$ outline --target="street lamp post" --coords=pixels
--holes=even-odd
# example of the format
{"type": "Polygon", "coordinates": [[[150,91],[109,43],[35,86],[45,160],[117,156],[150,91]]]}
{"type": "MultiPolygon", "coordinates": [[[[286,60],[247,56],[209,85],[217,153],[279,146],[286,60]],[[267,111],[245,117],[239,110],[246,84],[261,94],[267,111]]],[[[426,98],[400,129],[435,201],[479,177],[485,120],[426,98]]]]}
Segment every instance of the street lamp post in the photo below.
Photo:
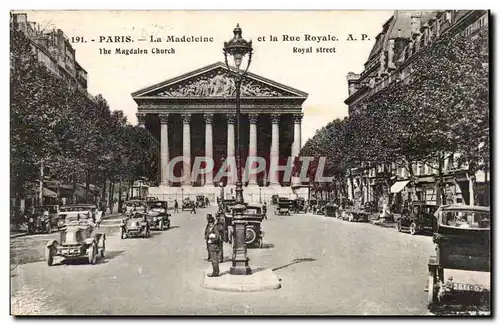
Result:
{"type": "Polygon", "coordinates": [[[251,62],[252,54],[252,42],[242,38],[242,31],[238,23],[236,27],[233,31],[234,37],[228,42],[224,42],[224,46],[223,51],[226,65],[230,74],[232,75],[235,81],[236,111],[236,149],[237,147],[236,160],[237,175],[235,204],[233,207],[234,214],[233,221],[235,246],[233,245],[232,265],[230,269],[230,274],[235,275],[246,275],[251,274],[251,270],[248,264],[249,260],[247,256],[247,252],[245,240],[246,223],[244,213],[246,207],[243,200],[243,193],[241,173],[240,121],[240,97],[241,83],[247,72],[251,62]],[[234,63],[236,69],[230,67],[228,61],[228,55],[233,57],[234,63]],[[248,57],[245,69],[240,69],[243,58],[248,57]]]}
{"type": "Polygon", "coordinates": [[[224,200],[224,184],[221,180],[219,183],[220,191],[220,199],[223,200],[224,200]]]}

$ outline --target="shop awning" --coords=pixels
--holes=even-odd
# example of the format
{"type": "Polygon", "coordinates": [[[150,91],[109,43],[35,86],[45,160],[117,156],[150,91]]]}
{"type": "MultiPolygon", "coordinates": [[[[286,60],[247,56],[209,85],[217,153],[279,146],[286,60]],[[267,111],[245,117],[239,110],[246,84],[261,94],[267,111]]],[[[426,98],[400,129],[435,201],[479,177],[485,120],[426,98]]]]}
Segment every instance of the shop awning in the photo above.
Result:
{"type": "Polygon", "coordinates": [[[391,186],[390,192],[393,193],[399,193],[409,182],[409,180],[404,180],[406,181],[399,181],[395,183],[391,186]]]}
{"type": "MultiPolygon", "coordinates": [[[[47,188],[43,187],[42,192],[44,197],[57,198],[57,193],[54,192],[47,188]]],[[[39,191],[40,193],[39,187],[35,187],[35,186],[31,188],[31,192],[38,195],[39,191]]]]}

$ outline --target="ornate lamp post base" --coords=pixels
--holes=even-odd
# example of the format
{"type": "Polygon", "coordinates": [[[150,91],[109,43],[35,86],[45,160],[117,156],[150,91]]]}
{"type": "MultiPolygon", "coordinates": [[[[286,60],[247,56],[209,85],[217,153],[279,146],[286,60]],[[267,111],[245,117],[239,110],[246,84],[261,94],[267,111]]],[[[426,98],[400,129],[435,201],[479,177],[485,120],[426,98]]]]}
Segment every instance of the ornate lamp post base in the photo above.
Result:
{"type": "Polygon", "coordinates": [[[237,204],[232,208],[235,212],[235,218],[233,222],[235,234],[235,247],[233,252],[232,265],[230,269],[230,275],[248,275],[252,273],[251,269],[249,265],[249,258],[247,257],[246,250],[245,240],[246,222],[242,214],[245,208],[244,204],[237,204]]]}

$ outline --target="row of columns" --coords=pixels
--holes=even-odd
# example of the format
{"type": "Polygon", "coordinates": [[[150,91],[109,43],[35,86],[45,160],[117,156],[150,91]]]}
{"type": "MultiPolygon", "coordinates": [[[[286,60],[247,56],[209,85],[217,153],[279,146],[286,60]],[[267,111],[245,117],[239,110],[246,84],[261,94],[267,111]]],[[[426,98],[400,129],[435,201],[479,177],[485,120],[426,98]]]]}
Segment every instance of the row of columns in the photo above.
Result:
{"type": "MultiPolygon", "coordinates": [[[[161,139],[160,150],[161,164],[161,186],[169,186],[168,171],[169,154],[168,123],[169,113],[159,113],[159,117],[161,125],[161,139]]],[[[191,150],[190,129],[191,113],[182,113],[183,129],[183,156],[187,158],[183,164],[183,174],[185,181],[184,186],[191,186],[191,181],[189,177],[191,169],[191,150]]],[[[270,152],[270,160],[271,164],[277,164],[279,160],[279,128],[280,114],[271,114],[272,130],[272,136],[270,152]]],[[[204,114],[205,128],[205,157],[213,159],[213,114],[204,114]]],[[[235,147],[235,128],[236,114],[227,114],[227,157],[232,158],[236,156],[235,147]]],[[[249,114],[249,158],[257,156],[257,130],[258,114],[249,114]]],[[[294,128],[294,140],[291,152],[293,158],[299,155],[301,147],[301,124],[303,113],[293,114],[294,128]]],[[[269,177],[270,186],[279,185],[278,173],[271,173],[269,177]]],[[[209,171],[205,176],[206,184],[213,185],[213,171],[209,171]]],[[[145,127],[145,114],[137,114],[140,127],[145,127]]],[[[256,174],[249,175],[249,185],[257,185],[256,174]]],[[[227,185],[236,185],[234,179],[227,185]]]]}

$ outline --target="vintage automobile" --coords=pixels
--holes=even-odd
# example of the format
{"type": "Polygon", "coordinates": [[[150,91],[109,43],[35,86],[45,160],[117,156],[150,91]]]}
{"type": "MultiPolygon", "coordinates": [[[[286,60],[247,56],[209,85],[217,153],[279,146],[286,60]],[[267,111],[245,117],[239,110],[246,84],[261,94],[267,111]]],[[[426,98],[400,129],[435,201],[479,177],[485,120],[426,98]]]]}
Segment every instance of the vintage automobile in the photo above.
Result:
{"type": "Polygon", "coordinates": [[[65,226],[60,231],[60,240],[50,240],[47,244],[45,250],[45,255],[48,266],[52,266],[55,257],[61,257],[65,259],[87,259],[89,264],[95,264],[99,255],[103,259],[105,252],[105,244],[106,238],[105,234],[97,233],[90,211],[67,211],[65,218],[65,226]]]}
{"type": "Polygon", "coordinates": [[[247,204],[245,212],[245,219],[247,223],[245,234],[245,242],[248,247],[256,247],[263,248],[263,241],[264,233],[261,228],[262,222],[265,216],[264,215],[261,206],[247,204]]]}
{"type": "Polygon", "coordinates": [[[72,205],[67,205],[59,207],[59,212],[57,218],[57,225],[58,229],[65,227],[66,223],[66,217],[68,212],[90,212],[90,215],[94,222],[95,221],[94,219],[96,215],[97,210],[97,206],[94,204],[70,204],[72,205]]]}
{"type": "Polygon", "coordinates": [[[317,200],[315,205],[313,206],[312,206],[311,210],[313,214],[322,215],[324,214],[324,209],[323,209],[328,203],[328,201],[326,200],[317,200]]]}
{"type": "Polygon", "coordinates": [[[369,218],[370,212],[366,210],[365,211],[365,206],[361,204],[360,200],[356,200],[353,205],[348,205],[343,209],[341,209],[340,215],[340,219],[350,221],[348,222],[361,221],[367,222],[369,218]]]}
{"type": "Polygon", "coordinates": [[[147,205],[145,201],[141,200],[130,200],[125,202],[125,209],[124,214],[129,215],[130,215],[135,212],[139,212],[143,213],[147,212],[147,205]]]}
{"type": "Polygon", "coordinates": [[[437,228],[433,238],[435,245],[435,252],[430,256],[428,266],[428,282],[427,289],[429,307],[433,306],[442,301],[444,297],[456,294],[478,296],[482,299],[490,300],[491,278],[490,272],[491,264],[490,223],[490,207],[459,205],[442,205],[436,212],[437,228]]]}
{"type": "Polygon", "coordinates": [[[162,231],[166,229],[170,229],[170,218],[171,214],[168,213],[168,202],[164,201],[158,201],[149,201],[146,203],[148,207],[147,218],[151,229],[156,229],[162,231]]]}
{"type": "Polygon", "coordinates": [[[324,206],[322,208],[321,214],[325,216],[326,217],[339,217],[339,208],[337,204],[336,204],[332,201],[330,201],[324,206]]]}
{"type": "Polygon", "coordinates": [[[196,198],[196,206],[199,208],[205,208],[206,206],[206,201],[205,196],[201,195],[197,195],[196,198]]]}
{"type": "Polygon", "coordinates": [[[307,212],[307,208],[306,204],[305,199],[301,198],[299,198],[292,200],[292,202],[291,211],[294,213],[305,213],[307,212]]]}
{"type": "Polygon", "coordinates": [[[48,220],[42,220],[45,222],[39,226],[41,226],[40,232],[45,232],[49,233],[52,229],[56,229],[58,225],[58,223],[59,205],[44,205],[41,207],[36,207],[35,210],[35,214],[39,216],[43,216],[43,215],[46,210],[49,214],[49,216],[48,220]]]}
{"type": "Polygon", "coordinates": [[[277,205],[275,208],[275,215],[290,215],[290,210],[292,203],[292,201],[286,198],[280,197],[277,205]]]}
{"type": "Polygon", "coordinates": [[[189,198],[184,198],[183,202],[182,203],[182,211],[189,210],[190,210],[195,206],[195,202],[193,201],[189,198]]]}
{"type": "Polygon", "coordinates": [[[121,239],[140,237],[146,238],[150,237],[150,227],[147,216],[147,213],[143,212],[139,212],[135,211],[131,215],[126,217],[122,219],[121,230],[121,239]]]}
{"type": "Polygon", "coordinates": [[[409,231],[410,235],[414,235],[424,231],[433,232],[436,230],[437,225],[437,221],[435,215],[434,215],[438,208],[437,205],[426,204],[421,201],[414,201],[410,204],[409,209],[404,210],[402,215],[397,221],[396,225],[396,229],[400,232],[405,231],[409,231]]]}

